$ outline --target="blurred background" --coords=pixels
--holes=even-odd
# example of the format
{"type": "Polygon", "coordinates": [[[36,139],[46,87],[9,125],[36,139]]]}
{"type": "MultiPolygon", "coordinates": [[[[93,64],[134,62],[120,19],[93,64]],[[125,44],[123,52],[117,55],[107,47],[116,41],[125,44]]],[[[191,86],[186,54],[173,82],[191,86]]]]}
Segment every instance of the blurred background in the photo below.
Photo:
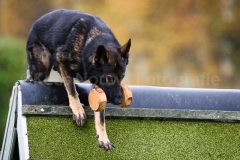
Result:
{"type": "MultiPolygon", "coordinates": [[[[96,1],[92,0],[29,0],[0,0],[0,103],[0,145],[1,147],[8,110],[8,105],[12,87],[18,79],[25,79],[26,61],[25,45],[31,25],[34,21],[44,14],[53,10],[62,8],[79,10],[85,12],[97,15],[110,27],[121,44],[125,44],[130,37],[132,40],[132,46],[130,52],[130,59],[124,83],[131,85],[145,85],[175,87],[218,88],[229,88],[240,89],[240,23],[240,1],[234,0],[151,0],[146,1],[132,0],[100,0],[96,1]]],[[[53,74],[49,81],[55,81],[57,74],[53,74]]]]}

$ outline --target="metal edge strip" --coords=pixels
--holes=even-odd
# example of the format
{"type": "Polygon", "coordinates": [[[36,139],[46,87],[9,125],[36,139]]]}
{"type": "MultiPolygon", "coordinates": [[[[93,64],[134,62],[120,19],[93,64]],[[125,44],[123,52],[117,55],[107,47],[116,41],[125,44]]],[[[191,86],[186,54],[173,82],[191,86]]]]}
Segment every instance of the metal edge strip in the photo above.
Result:
{"type": "Polygon", "coordinates": [[[13,86],[12,93],[9,104],[9,108],[7,120],[5,130],[4,137],[2,145],[2,149],[0,155],[0,160],[8,160],[12,159],[14,148],[13,144],[14,146],[16,139],[16,130],[14,129],[16,117],[15,113],[16,111],[16,107],[17,101],[16,97],[17,93],[17,85],[13,86]]]}
{"type": "Polygon", "coordinates": [[[18,89],[18,110],[17,127],[18,136],[19,152],[20,160],[25,160],[29,159],[29,152],[28,139],[27,128],[26,115],[25,117],[22,113],[22,94],[21,89],[19,84],[18,89]]]}

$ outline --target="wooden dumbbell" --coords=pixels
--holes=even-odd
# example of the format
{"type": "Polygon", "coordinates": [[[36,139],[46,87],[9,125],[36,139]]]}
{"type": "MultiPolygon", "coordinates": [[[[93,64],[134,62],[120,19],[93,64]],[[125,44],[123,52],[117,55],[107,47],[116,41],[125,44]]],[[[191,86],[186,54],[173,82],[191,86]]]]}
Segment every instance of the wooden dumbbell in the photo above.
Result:
{"type": "Polygon", "coordinates": [[[131,105],[132,101],[132,91],[131,90],[127,85],[123,84],[121,85],[122,97],[122,103],[118,105],[122,108],[125,108],[131,105]]]}
{"type": "Polygon", "coordinates": [[[88,97],[89,104],[92,110],[95,111],[101,111],[105,109],[106,108],[107,100],[106,96],[104,92],[101,88],[95,88],[91,90],[88,97]]]}
{"type": "MultiPolygon", "coordinates": [[[[104,92],[101,88],[96,88],[91,90],[88,97],[89,103],[90,106],[93,111],[101,111],[105,109],[106,108],[107,100],[106,96],[104,92]]],[[[118,105],[122,108],[125,108],[129,106],[132,102],[132,92],[130,88],[127,85],[123,84],[121,85],[122,99],[122,103],[118,105]]]]}

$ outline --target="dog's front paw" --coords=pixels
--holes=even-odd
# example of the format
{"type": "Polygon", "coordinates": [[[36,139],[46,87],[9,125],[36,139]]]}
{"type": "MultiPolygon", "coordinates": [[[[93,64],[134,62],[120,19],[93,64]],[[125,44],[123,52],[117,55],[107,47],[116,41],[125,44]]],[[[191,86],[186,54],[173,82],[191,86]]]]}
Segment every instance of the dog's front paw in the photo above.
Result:
{"type": "Polygon", "coordinates": [[[112,149],[115,148],[115,146],[111,143],[107,137],[101,136],[101,137],[98,135],[95,137],[98,138],[98,143],[99,147],[105,149],[106,151],[110,150],[114,150],[112,149]]]}
{"type": "Polygon", "coordinates": [[[75,110],[73,112],[73,116],[72,117],[74,123],[75,121],[78,126],[82,126],[86,123],[87,119],[84,109],[83,110],[82,106],[79,107],[75,110]]]}
{"type": "Polygon", "coordinates": [[[82,126],[86,123],[87,119],[85,113],[83,115],[79,114],[74,114],[73,112],[72,120],[73,118],[73,122],[75,122],[78,126],[82,126]]]}

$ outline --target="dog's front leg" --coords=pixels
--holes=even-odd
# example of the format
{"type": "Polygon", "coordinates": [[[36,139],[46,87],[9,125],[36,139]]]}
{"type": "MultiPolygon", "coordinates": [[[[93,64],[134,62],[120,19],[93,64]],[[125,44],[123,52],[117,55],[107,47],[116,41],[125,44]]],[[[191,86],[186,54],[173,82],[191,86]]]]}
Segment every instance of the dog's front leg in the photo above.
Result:
{"type": "Polygon", "coordinates": [[[76,121],[76,123],[78,126],[82,126],[84,125],[86,121],[86,117],[85,112],[79,99],[78,94],[76,90],[75,85],[73,79],[69,73],[67,69],[64,65],[59,65],[59,71],[64,83],[65,87],[66,88],[69,100],[69,104],[72,110],[73,114],[73,121],[76,121]]]}
{"type": "Polygon", "coordinates": [[[97,136],[96,136],[98,139],[99,147],[104,149],[107,150],[111,150],[115,147],[114,146],[109,140],[106,132],[105,117],[105,110],[98,112],[94,112],[95,123],[96,131],[97,136]]]}

